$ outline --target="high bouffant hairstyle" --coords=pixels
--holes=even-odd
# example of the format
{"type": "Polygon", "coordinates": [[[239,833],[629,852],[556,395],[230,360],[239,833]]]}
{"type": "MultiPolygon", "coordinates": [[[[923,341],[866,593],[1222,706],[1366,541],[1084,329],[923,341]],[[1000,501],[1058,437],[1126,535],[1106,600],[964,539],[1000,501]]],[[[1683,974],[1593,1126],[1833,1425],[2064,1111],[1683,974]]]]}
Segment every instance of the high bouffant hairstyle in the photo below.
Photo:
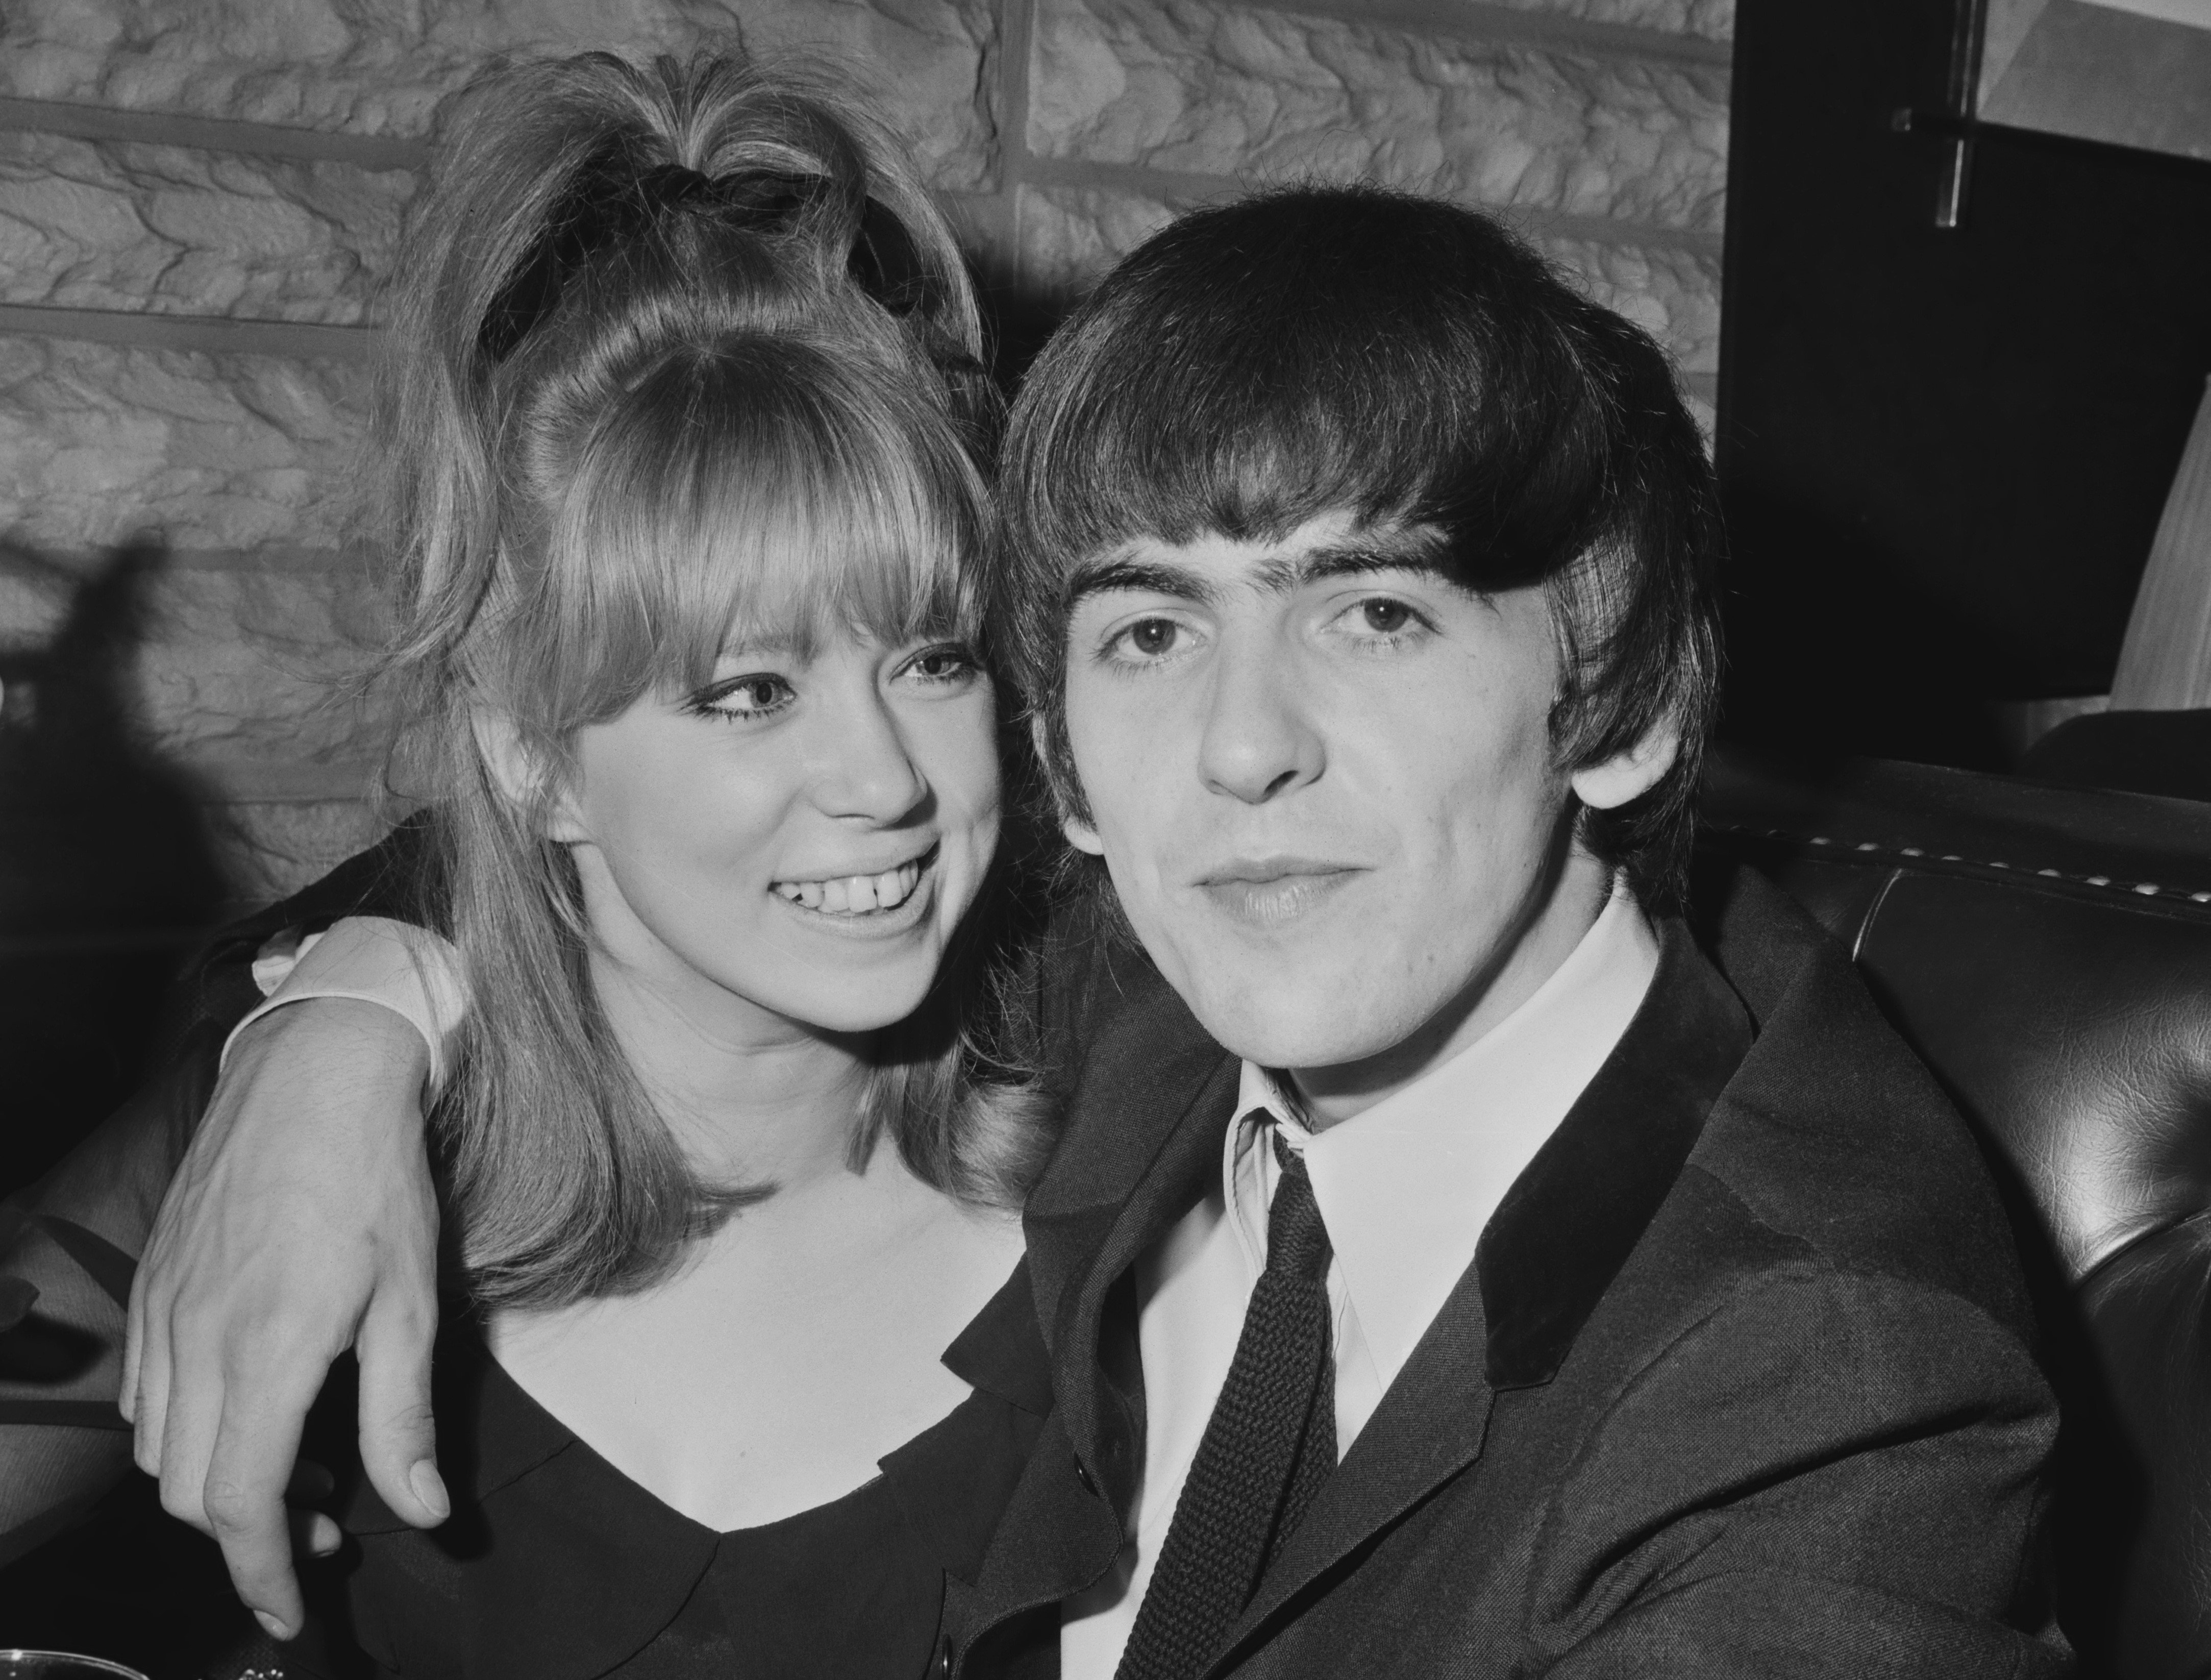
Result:
{"type": "Polygon", "coordinates": [[[1620,810],[1579,812],[1582,838],[1658,908],[1676,900],[1692,833],[1692,798],[1716,700],[1718,655],[1713,577],[1721,541],[1713,476],[1667,356],[1643,331],[1581,295],[1523,243],[1487,216],[1445,203],[1366,187],[1299,187],[1184,215],[1127,257],[1061,327],[1028,374],[1012,410],[1000,482],[1012,556],[1005,610],[1019,671],[1044,729],[1047,773],[1063,810],[1087,816],[1069,755],[1063,703],[1069,579],[1076,564],[1135,538],[1277,540],[1318,514],[1348,509],[1366,529],[1423,529],[1439,535],[1443,574],[1477,592],[1544,585],[1566,674],[1550,721],[1559,762],[1571,770],[1614,756],[1669,718],[1682,731],[1681,755],[1653,791],[1620,810]]]}
{"type": "MultiPolygon", "coordinates": [[[[642,67],[596,54],[496,70],[460,100],[398,264],[375,413],[374,512],[396,564],[398,630],[384,674],[399,686],[414,785],[433,798],[431,906],[482,982],[438,1122],[460,1266],[482,1306],[545,1306],[647,1287],[678,1263],[688,1243],[773,1187],[702,1182],[614,1041],[589,975],[590,937],[572,858],[545,834],[580,728],[704,684],[732,637],[815,638],[858,628],[888,641],[950,634],[979,641],[992,523],[984,472],[999,415],[969,282],[948,231],[886,127],[821,73],[708,57],[642,67]],[[474,725],[487,712],[503,719],[537,775],[531,793],[504,791],[474,725]]],[[[881,1034],[851,1149],[857,1163],[887,1137],[923,1179],[962,1198],[1016,1203],[1043,1151],[1027,1091],[995,1069],[971,1001],[988,994],[991,950],[972,921],[918,1016],[881,1034]]]]}

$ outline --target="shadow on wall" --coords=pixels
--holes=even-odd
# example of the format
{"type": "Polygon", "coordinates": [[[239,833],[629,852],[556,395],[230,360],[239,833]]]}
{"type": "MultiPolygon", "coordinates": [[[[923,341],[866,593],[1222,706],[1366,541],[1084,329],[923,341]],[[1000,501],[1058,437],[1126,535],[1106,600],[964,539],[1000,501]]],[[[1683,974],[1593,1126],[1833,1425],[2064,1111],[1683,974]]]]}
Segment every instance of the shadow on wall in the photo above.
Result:
{"type": "Polygon", "coordinates": [[[184,954],[221,911],[225,894],[197,789],[143,740],[130,707],[129,671],[145,636],[148,585],[166,557],[157,545],[120,548],[91,573],[15,548],[0,547],[0,1082],[9,1120],[0,1131],[0,1191],[13,1191],[37,1175],[133,1089],[154,1045],[163,992],[184,954]]]}

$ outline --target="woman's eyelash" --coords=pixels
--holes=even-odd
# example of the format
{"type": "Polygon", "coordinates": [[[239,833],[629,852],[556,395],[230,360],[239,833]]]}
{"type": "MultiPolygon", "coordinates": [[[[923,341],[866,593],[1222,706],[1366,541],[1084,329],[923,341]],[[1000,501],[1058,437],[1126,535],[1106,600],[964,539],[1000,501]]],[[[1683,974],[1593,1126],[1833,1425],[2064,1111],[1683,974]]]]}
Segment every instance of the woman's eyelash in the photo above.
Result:
{"type": "Polygon", "coordinates": [[[687,708],[698,715],[729,721],[743,721],[764,716],[783,708],[795,697],[788,680],[771,674],[752,674],[716,682],[700,691],[688,703],[687,708]],[[751,708],[734,708],[723,703],[744,693],[748,688],[773,690],[767,698],[755,696],[751,708]]]}
{"type": "MultiPolygon", "coordinates": [[[[712,682],[686,699],[683,708],[694,715],[733,723],[754,721],[778,714],[798,698],[791,679],[772,672],[754,672],[712,682]],[[747,690],[753,690],[748,704],[740,707],[726,703],[734,699],[748,698],[747,690]]],[[[924,682],[949,684],[961,682],[982,671],[981,663],[965,644],[948,643],[920,650],[907,659],[902,668],[924,682]],[[931,673],[921,668],[931,663],[948,664],[953,669],[931,673]]]]}
{"type": "Polygon", "coordinates": [[[906,668],[924,681],[932,682],[956,681],[980,671],[980,663],[971,650],[963,644],[949,643],[921,650],[908,661],[906,668]],[[932,676],[921,669],[924,664],[933,660],[953,661],[956,670],[932,676]]]}

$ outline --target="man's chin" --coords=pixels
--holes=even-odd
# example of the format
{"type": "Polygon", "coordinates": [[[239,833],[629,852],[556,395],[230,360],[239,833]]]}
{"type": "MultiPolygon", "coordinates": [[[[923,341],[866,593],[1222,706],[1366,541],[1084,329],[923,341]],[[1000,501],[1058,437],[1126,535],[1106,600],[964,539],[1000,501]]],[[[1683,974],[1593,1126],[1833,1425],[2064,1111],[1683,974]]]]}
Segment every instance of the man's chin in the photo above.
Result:
{"type": "Polygon", "coordinates": [[[1404,1036],[1402,1028],[1360,1021],[1348,1013],[1344,989],[1339,986],[1291,992],[1278,988],[1239,987],[1225,984],[1212,996],[1184,996],[1202,1026],[1221,1046],[1244,1059],[1270,1069],[1320,1068],[1360,1061],[1386,1051],[1404,1036]]]}

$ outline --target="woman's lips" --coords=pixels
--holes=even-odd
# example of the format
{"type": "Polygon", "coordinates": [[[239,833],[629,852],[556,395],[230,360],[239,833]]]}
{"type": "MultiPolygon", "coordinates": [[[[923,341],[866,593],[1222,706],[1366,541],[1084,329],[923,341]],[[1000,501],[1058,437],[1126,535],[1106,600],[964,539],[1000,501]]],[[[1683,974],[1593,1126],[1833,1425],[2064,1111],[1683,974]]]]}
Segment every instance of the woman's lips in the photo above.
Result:
{"type": "Polygon", "coordinates": [[[928,901],[940,847],[933,844],[925,852],[887,870],[807,879],[777,880],[770,887],[773,895],[817,925],[850,931],[893,931],[918,919],[928,901]]]}

